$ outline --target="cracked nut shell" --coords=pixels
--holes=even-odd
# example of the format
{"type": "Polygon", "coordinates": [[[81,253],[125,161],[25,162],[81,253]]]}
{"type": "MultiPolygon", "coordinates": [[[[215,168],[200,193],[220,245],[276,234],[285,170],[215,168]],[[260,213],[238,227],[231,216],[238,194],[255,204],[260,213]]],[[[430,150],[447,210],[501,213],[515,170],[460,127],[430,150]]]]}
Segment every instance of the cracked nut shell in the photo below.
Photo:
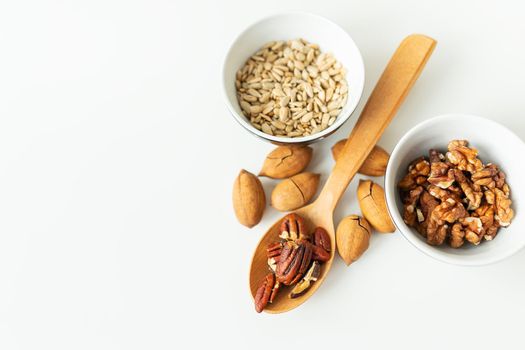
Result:
{"type": "Polygon", "coordinates": [[[371,232],[370,226],[367,220],[357,215],[351,215],[344,218],[339,224],[336,231],[336,237],[337,247],[339,254],[346,264],[347,266],[355,261],[368,249],[371,232]]]}
{"type": "Polygon", "coordinates": [[[266,202],[265,194],[260,180],[253,174],[243,169],[242,168],[234,183],[233,191],[232,195],[234,211],[239,222],[243,225],[251,228],[252,227],[259,223],[265,210],[266,202]]]}
{"type": "Polygon", "coordinates": [[[358,199],[362,214],[376,231],[383,233],[395,232],[395,227],[388,212],[385,197],[385,193],[382,187],[375,183],[369,180],[360,180],[357,190],[358,199]]]}
{"type": "Polygon", "coordinates": [[[306,205],[313,197],[316,193],[319,182],[320,175],[308,172],[305,172],[284,180],[276,186],[272,192],[271,199],[271,205],[279,211],[291,211],[306,205]]]}
{"type": "MultiPolygon", "coordinates": [[[[376,145],[372,150],[363,163],[359,169],[358,172],[364,175],[371,176],[384,176],[386,171],[387,164],[389,159],[389,153],[381,147],[376,145]]],[[[336,143],[332,148],[332,153],[334,160],[338,161],[337,160],[341,151],[345,144],[347,139],[343,139],[336,143]]]]}
{"type": "Polygon", "coordinates": [[[259,175],[277,179],[283,179],[297,174],[304,170],[310,162],[313,151],[311,147],[305,146],[279,146],[267,155],[259,175]]]}

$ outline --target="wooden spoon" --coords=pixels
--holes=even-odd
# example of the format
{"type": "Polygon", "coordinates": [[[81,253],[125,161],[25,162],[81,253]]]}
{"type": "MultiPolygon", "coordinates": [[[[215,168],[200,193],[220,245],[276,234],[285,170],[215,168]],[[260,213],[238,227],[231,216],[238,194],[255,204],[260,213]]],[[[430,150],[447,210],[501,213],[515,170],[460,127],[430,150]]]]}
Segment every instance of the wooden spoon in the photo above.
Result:
{"type": "MultiPolygon", "coordinates": [[[[325,278],[332,264],[336,249],[333,219],[333,212],[340,198],[350,182],[394,116],[420,74],[436,45],[436,41],[431,38],[421,35],[410,35],[402,41],[379,79],[347,141],[333,170],[318,198],[311,204],[294,212],[304,218],[309,233],[313,232],[314,228],[319,226],[326,229],[331,239],[331,259],[322,265],[321,274],[319,278],[304,295],[294,299],[289,298],[290,287],[282,287],[274,301],[266,306],[265,311],[271,313],[279,313],[288,311],[298,306],[307,300],[319,287],[325,278]]],[[[250,273],[250,287],[253,298],[257,289],[264,277],[269,271],[267,264],[266,248],[271,243],[279,240],[279,226],[282,220],[281,218],[266,232],[259,242],[252,258],[250,273]]]]}

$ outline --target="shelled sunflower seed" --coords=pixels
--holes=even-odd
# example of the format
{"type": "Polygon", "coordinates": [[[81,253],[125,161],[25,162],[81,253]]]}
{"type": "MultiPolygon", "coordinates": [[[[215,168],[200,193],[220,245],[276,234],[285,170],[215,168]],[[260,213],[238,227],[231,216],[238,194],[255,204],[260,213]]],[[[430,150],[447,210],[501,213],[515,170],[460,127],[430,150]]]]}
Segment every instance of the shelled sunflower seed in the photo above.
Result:
{"type": "Polygon", "coordinates": [[[345,70],[337,60],[329,53],[321,53],[318,45],[310,43],[303,39],[269,42],[247,60],[244,66],[236,73],[236,86],[238,100],[243,113],[255,128],[271,135],[291,137],[307,136],[322,131],[333,124],[347,101],[348,95],[348,87],[345,77],[345,70]]]}

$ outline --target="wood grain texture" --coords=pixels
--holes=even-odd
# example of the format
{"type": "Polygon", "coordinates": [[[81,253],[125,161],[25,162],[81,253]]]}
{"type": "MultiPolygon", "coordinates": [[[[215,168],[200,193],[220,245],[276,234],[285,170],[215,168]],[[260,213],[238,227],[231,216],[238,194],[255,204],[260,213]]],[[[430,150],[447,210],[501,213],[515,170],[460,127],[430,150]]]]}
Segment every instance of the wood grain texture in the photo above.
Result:
{"type": "MultiPolygon", "coordinates": [[[[331,239],[331,259],[322,265],[321,274],[319,278],[305,294],[295,299],[288,298],[289,288],[283,288],[273,303],[268,305],[265,311],[269,313],[279,313],[291,310],[305,302],[319,287],[325,279],[332,264],[336,249],[335,242],[335,233],[333,221],[333,212],[340,198],[355,174],[394,116],[423,69],[436,44],[434,39],[421,35],[411,35],[404,39],[392,57],[380,78],[347,141],[332,172],[318,198],[311,204],[294,212],[305,219],[309,232],[318,226],[325,228],[331,239]]],[[[266,253],[266,248],[269,243],[278,240],[278,229],[282,219],[280,219],[265,233],[259,242],[252,259],[250,271],[250,288],[253,298],[259,284],[268,272],[266,253]]]]}
{"type": "Polygon", "coordinates": [[[380,137],[396,113],[427,62],[436,44],[435,40],[422,35],[412,35],[404,39],[392,57],[371,94],[338,159],[327,182],[320,195],[319,200],[327,201],[333,210],[345,189],[380,137]]]}

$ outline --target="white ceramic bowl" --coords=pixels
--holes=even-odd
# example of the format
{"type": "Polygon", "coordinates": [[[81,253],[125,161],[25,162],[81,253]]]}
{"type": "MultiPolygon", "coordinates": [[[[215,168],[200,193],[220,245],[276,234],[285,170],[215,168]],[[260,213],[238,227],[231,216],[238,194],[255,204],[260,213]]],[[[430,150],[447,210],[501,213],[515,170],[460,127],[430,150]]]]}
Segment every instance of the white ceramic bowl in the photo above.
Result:
{"type": "Polygon", "coordinates": [[[388,208],[396,226],[408,241],[421,251],[434,258],[443,262],[460,265],[471,266],[483,265],[496,262],[512,255],[525,246],[525,217],[522,206],[525,200],[525,163],[522,158],[525,153],[525,143],[508,129],[493,121],[475,116],[459,114],[447,114],[423,122],[413,128],[402,137],[394,149],[389,161],[385,177],[385,189],[388,208]],[[507,176],[507,181],[511,189],[511,195],[515,217],[509,227],[500,229],[497,236],[491,241],[485,241],[476,247],[467,243],[459,249],[454,249],[445,245],[437,247],[428,245],[423,237],[414,229],[407,226],[402,219],[403,208],[396,185],[406,173],[408,164],[417,157],[424,155],[428,157],[428,150],[434,148],[446,151],[446,147],[449,141],[455,139],[465,139],[469,141],[471,146],[478,149],[480,159],[485,163],[492,162],[500,166],[507,176]]]}
{"type": "Polygon", "coordinates": [[[223,68],[223,85],[227,105],[232,115],[244,128],[260,138],[276,143],[285,144],[298,144],[309,143],[321,139],[337,130],[350,116],[357,106],[362,95],[365,76],[363,60],[359,50],[349,34],[336,24],[325,18],[311,14],[299,12],[290,12],[267,17],[251,25],[234,40],[225,58],[223,68]],[[254,128],[243,114],[236,96],[235,79],[236,72],[245,64],[246,60],[268,42],[278,40],[287,40],[301,38],[319,45],[322,52],[331,52],[346,70],[346,78],[349,88],[349,93],[347,102],[334,124],[321,132],[304,137],[290,138],[269,135],[254,128]]]}

